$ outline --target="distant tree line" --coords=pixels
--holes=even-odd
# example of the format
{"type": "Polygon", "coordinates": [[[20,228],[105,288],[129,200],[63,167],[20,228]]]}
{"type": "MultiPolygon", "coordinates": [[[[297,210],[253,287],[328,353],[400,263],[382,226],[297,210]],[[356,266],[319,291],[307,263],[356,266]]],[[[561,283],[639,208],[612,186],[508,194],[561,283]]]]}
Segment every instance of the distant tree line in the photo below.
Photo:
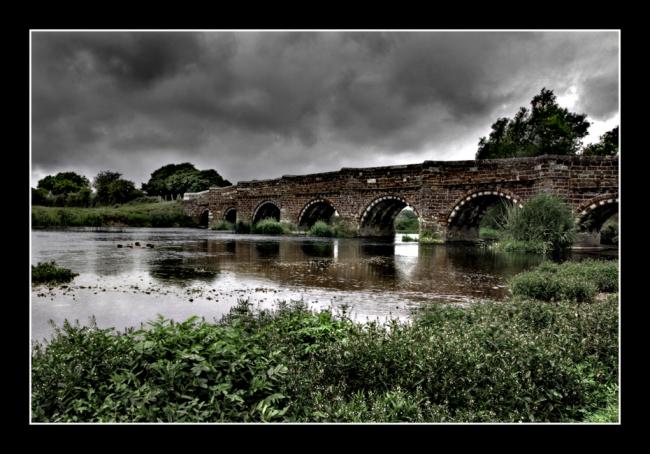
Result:
{"type": "Polygon", "coordinates": [[[521,107],[512,119],[507,117],[499,118],[493,125],[489,136],[480,138],[475,159],[495,159],[538,156],[547,154],[560,155],[617,155],[619,151],[618,142],[618,126],[600,137],[600,142],[582,148],[582,140],[588,133],[589,123],[586,115],[569,112],[568,109],[560,107],[552,90],[544,88],[532,99],[530,108],[521,107]]]}
{"type": "Polygon", "coordinates": [[[103,206],[127,203],[140,199],[147,201],[158,200],[158,196],[164,199],[174,199],[183,196],[185,192],[197,192],[205,190],[212,186],[222,187],[232,185],[229,181],[222,178],[215,169],[199,170],[190,163],[166,165],[153,172],[148,182],[141,185],[141,189],[137,189],[133,182],[122,178],[122,174],[111,170],[100,171],[94,178],[92,184],[86,177],[73,172],[61,172],[54,175],[49,175],[38,181],[37,187],[32,189],[32,204],[47,206],[75,206],[80,207],[103,206]]]}

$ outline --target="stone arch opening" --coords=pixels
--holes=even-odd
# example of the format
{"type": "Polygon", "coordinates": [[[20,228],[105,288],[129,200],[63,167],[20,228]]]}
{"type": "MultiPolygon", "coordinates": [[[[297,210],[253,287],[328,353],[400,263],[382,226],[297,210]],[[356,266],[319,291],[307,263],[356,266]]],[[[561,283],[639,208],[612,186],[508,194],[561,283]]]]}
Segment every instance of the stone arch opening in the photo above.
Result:
{"type": "Polygon", "coordinates": [[[336,211],[333,205],[328,201],[324,199],[316,199],[309,202],[302,210],[298,219],[298,226],[303,229],[310,229],[317,221],[321,220],[329,224],[336,211]]]}
{"type": "Polygon", "coordinates": [[[396,196],[383,196],[372,201],[366,208],[361,216],[359,231],[360,236],[381,237],[393,237],[395,234],[395,220],[397,216],[405,207],[410,206],[417,215],[417,210],[404,199],[396,196]]]}
{"type": "Polygon", "coordinates": [[[474,241],[479,239],[479,230],[481,221],[489,209],[501,204],[506,208],[515,205],[521,207],[521,201],[516,196],[500,191],[479,191],[468,195],[458,202],[450,212],[448,218],[447,239],[450,241],[474,241]]]}
{"type": "Polygon", "coordinates": [[[576,245],[589,246],[591,245],[596,246],[601,244],[601,234],[603,227],[607,221],[618,215],[619,207],[618,195],[609,195],[595,199],[583,207],[579,212],[576,221],[577,232],[576,245]]]}
{"type": "Polygon", "coordinates": [[[224,214],[224,220],[230,223],[235,224],[236,222],[237,212],[236,208],[232,207],[226,210],[224,214]]]}
{"type": "Polygon", "coordinates": [[[202,211],[200,216],[199,219],[199,226],[203,228],[207,228],[209,225],[210,218],[210,214],[211,214],[209,210],[206,210],[202,211]]]}
{"type": "Polygon", "coordinates": [[[276,221],[280,221],[280,209],[274,202],[270,201],[265,201],[258,205],[258,206],[254,212],[252,220],[253,225],[264,219],[269,218],[275,219],[276,221]]]}

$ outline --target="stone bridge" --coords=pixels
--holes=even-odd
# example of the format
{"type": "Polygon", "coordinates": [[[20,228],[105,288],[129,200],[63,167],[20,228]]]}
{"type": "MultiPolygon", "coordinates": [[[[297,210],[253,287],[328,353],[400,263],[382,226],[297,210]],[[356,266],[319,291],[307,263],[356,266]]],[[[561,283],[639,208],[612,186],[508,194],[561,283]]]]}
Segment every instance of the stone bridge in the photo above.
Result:
{"type": "Polygon", "coordinates": [[[394,234],[393,222],[400,211],[406,207],[412,208],[420,222],[420,233],[427,229],[446,241],[477,239],[479,223],[486,209],[500,200],[522,207],[531,196],[544,192],[558,195],[567,201],[576,217],[585,242],[599,242],[599,232],[604,222],[618,211],[618,157],[574,156],[544,156],[529,158],[459,161],[428,161],[418,164],[365,168],[343,168],[339,171],[305,175],[286,175],[277,179],[245,181],[225,188],[212,188],[201,193],[185,194],[186,211],[206,227],[222,219],[253,224],[264,218],[270,217],[297,225],[302,230],[306,230],[318,220],[335,221],[345,224],[360,236],[386,236],[394,234]]]}

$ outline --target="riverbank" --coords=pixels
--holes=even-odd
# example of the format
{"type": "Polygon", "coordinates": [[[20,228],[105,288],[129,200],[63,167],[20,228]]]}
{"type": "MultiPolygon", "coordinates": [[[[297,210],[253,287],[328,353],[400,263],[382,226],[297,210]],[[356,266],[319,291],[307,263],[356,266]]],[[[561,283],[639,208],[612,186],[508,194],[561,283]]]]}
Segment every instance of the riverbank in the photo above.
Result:
{"type": "Polygon", "coordinates": [[[184,212],[181,202],[173,201],[165,202],[134,204],[126,204],[110,207],[81,208],[77,207],[54,207],[32,206],[32,227],[40,228],[57,227],[117,227],[121,226],[136,227],[196,227],[196,222],[184,212]]]}
{"type": "MultiPolygon", "coordinates": [[[[145,329],[124,332],[65,324],[51,343],[35,347],[32,360],[33,412],[35,421],[159,421],[394,422],[420,422],[617,421],[618,343],[618,294],[601,294],[590,303],[563,300],[555,302],[535,300],[520,292],[520,297],[501,302],[487,301],[463,307],[455,305],[425,305],[408,324],[394,321],[355,323],[344,313],[337,315],[327,310],[312,312],[303,303],[280,304],[276,311],[256,310],[243,300],[218,322],[211,323],[194,318],[181,323],[160,319],[150,322],[145,329]],[[62,365],[60,356],[72,358],[62,365]]],[[[545,265],[532,273],[547,273],[547,280],[566,275],[592,274],[600,291],[618,291],[609,277],[612,267],[601,268],[587,262],[584,267],[573,265],[568,269],[545,265]]]]}

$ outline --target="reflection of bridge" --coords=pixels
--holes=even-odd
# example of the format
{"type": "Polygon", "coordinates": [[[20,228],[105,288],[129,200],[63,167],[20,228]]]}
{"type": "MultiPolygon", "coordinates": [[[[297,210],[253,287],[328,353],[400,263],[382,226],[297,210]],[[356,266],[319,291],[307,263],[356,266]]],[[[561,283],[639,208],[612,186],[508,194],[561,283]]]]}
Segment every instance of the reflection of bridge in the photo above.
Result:
{"type": "Polygon", "coordinates": [[[603,223],[618,211],[618,157],[548,156],[532,158],[468,161],[426,161],[420,164],[367,168],[344,168],[336,172],[284,177],[271,180],[254,180],[223,188],[212,188],[185,201],[187,211],[199,221],[213,223],[222,219],[254,223],[266,217],[271,217],[307,228],[319,219],[330,220],[335,217],[362,236],[381,236],[394,234],[393,222],[398,213],[407,206],[412,208],[419,217],[421,229],[434,230],[444,239],[451,240],[477,238],[479,221],[487,208],[500,200],[520,206],[537,193],[547,192],[563,197],[573,209],[582,231],[590,233],[595,241],[603,223]]]}

